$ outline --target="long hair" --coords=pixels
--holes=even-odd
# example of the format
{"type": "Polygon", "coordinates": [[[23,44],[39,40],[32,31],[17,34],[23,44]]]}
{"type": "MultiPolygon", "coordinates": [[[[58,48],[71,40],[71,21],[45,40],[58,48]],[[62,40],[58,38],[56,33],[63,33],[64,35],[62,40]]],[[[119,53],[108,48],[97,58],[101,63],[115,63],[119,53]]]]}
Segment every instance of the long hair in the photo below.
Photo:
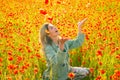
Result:
{"type": "Polygon", "coordinates": [[[40,41],[42,45],[43,50],[44,49],[46,45],[52,45],[52,40],[48,35],[50,34],[46,32],[46,30],[49,31],[48,27],[49,23],[44,23],[46,24],[43,24],[40,30],[40,41]]]}

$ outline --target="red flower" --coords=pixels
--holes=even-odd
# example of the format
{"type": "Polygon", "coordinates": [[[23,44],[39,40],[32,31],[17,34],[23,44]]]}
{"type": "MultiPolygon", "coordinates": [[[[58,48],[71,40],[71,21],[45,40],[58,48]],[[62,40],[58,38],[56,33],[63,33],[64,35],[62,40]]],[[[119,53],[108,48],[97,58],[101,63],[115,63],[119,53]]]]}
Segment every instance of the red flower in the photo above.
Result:
{"type": "Polygon", "coordinates": [[[72,79],[73,78],[75,77],[75,74],[72,72],[71,71],[68,75],[68,77],[72,79]]]}
{"type": "Polygon", "coordinates": [[[12,55],[11,57],[10,55],[8,58],[9,61],[12,61],[13,59],[12,55]]]}
{"type": "Polygon", "coordinates": [[[117,71],[116,74],[116,76],[120,77],[120,71],[117,71]]]}
{"type": "Polygon", "coordinates": [[[7,80],[14,80],[10,77],[7,77],[7,80]]]}
{"type": "Polygon", "coordinates": [[[112,74],[110,77],[110,80],[112,80],[112,74]]]}
{"type": "Polygon", "coordinates": [[[103,74],[105,73],[105,70],[100,70],[100,73],[103,74]]]}
{"type": "Polygon", "coordinates": [[[12,51],[8,51],[8,55],[12,55],[12,51]]]}
{"type": "Polygon", "coordinates": [[[109,77],[111,78],[109,79],[116,80],[120,80],[120,71],[119,70],[115,70],[115,73],[109,77]]]}
{"type": "Polygon", "coordinates": [[[40,14],[46,15],[47,13],[44,9],[40,9],[40,14]]]}
{"type": "Polygon", "coordinates": [[[30,53],[33,52],[29,49],[27,50],[29,54],[30,53]]]}
{"type": "Polygon", "coordinates": [[[97,62],[100,64],[98,65],[102,65],[102,62],[101,61],[97,62]]]}
{"type": "Polygon", "coordinates": [[[14,17],[15,14],[11,12],[11,13],[8,14],[9,17],[14,17]]]}
{"type": "Polygon", "coordinates": [[[18,74],[18,70],[14,70],[14,74],[18,74]]]}
{"type": "Polygon", "coordinates": [[[101,78],[101,76],[99,76],[95,79],[98,80],[102,79],[101,78]]]}
{"type": "Polygon", "coordinates": [[[57,4],[61,4],[61,2],[59,1],[57,1],[57,4]]]}
{"type": "Polygon", "coordinates": [[[23,70],[25,69],[23,69],[18,70],[22,73],[26,72],[23,70]]]}
{"type": "Polygon", "coordinates": [[[93,73],[94,72],[94,68],[90,68],[90,73],[93,73]]]}
{"type": "Polygon", "coordinates": [[[53,19],[52,17],[48,17],[48,19],[51,23],[53,19]]]}
{"type": "Polygon", "coordinates": [[[89,40],[89,36],[87,34],[86,36],[86,40],[89,40]]]}
{"type": "Polygon", "coordinates": [[[2,74],[2,71],[0,69],[0,74],[2,74]]]}
{"type": "Polygon", "coordinates": [[[17,59],[18,62],[22,61],[24,59],[20,56],[18,56],[17,59]]]}
{"type": "Polygon", "coordinates": [[[102,56],[102,51],[100,50],[98,50],[96,55],[98,56],[102,56]]]}
{"type": "Polygon", "coordinates": [[[15,66],[11,64],[12,65],[8,65],[8,69],[13,70],[11,69],[15,69],[15,66]]]}
{"type": "Polygon", "coordinates": [[[48,4],[49,2],[49,0],[45,0],[45,4],[48,4]]]}
{"type": "Polygon", "coordinates": [[[120,60],[120,54],[119,54],[115,56],[117,57],[116,58],[120,60]]]}
{"type": "Polygon", "coordinates": [[[37,74],[38,73],[38,69],[36,68],[34,68],[34,73],[37,74]]]}
{"type": "Polygon", "coordinates": [[[0,62],[4,61],[2,60],[4,59],[0,58],[0,62]]]}
{"type": "Polygon", "coordinates": [[[30,42],[30,39],[28,37],[27,42],[30,42]]]}
{"type": "Polygon", "coordinates": [[[23,64],[22,69],[27,69],[28,68],[25,64],[24,66],[23,64]]]}
{"type": "Polygon", "coordinates": [[[41,55],[38,53],[36,53],[36,57],[41,58],[41,55]]]}

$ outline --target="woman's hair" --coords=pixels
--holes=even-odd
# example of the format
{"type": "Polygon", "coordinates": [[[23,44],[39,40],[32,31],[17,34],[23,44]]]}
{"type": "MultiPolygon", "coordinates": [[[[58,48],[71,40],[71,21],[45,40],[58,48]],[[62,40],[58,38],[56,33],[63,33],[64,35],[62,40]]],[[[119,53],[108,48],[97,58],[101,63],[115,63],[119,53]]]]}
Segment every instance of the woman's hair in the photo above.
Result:
{"type": "Polygon", "coordinates": [[[52,44],[52,40],[48,35],[50,34],[45,31],[49,31],[48,27],[49,23],[45,23],[45,25],[44,23],[40,30],[40,41],[42,45],[43,49],[44,49],[46,45],[51,45],[52,44]]]}

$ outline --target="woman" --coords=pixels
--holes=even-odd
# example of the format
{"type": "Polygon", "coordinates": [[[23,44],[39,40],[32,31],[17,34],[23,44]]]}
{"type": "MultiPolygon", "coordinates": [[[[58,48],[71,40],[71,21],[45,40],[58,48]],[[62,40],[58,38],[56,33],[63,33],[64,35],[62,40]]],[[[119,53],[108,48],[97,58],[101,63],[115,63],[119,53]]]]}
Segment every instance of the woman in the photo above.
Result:
{"type": "Polygon", "coordinates": [[[75,75],[74,80],[79,80],[83,78],[89,74],[89,69],[87,68],[75,67],[71,67],[69,64],[69,57],[68,50],[79,47],[80,46],[81,46],[84,40],[84,34],[82,32],[82,27],[80,27],[84,24],[83,23],[88,19],[86,18],[84,19],[80,22],[78,24],[78,33],[77,38],[73,40],[69,40],[69,39],[59,37],[60,33],[59,33],[57,28],[53,25],[49,23],[45,23],[42,27],[40,31],[40,37],[43,48],[43,50],[45,54],[47,62],[47,68],[43,74],[43,80],[68,80],[68,73],[71,72],[75,73],[75,75]]]}

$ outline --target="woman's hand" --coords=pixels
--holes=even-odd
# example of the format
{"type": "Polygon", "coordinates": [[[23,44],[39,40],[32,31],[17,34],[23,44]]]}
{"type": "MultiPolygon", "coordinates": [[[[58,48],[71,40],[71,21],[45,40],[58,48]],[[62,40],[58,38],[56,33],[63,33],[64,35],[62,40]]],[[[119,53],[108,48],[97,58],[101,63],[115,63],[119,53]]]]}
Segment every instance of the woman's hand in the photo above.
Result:
{"type": "Polygon", "coordinates": [[[69,38],[63,38],[65,37],[61,38],[60,36],[59,41],[59,45],[58,45],[61,51],[62,50],[63,52],[64,49],[64,45],[67,40],[69,40],[69,38]]]}
{"type": "Polygon", "coordinates": [[[82,21],[78,22],[78,29],[81,34],[82,31],[82,26],[87,19],[88,18],[84,18],[82,21]]]}

